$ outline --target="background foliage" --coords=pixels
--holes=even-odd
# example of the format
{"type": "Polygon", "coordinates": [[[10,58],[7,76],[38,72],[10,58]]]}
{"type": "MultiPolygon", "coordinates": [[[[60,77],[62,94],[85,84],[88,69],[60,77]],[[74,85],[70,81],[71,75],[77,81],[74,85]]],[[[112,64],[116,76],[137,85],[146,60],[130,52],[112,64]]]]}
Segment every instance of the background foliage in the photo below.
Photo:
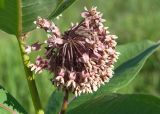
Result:
{"type": "MultiPolygon", "coordinates": [[[[58,22],[55,18],[54,22],[58,24],[57,25],[61,27],[62,31],[66,30],[70,26],[70,22],[76,22],[80,20],[80,16],[79,15],[82,10],[83,12],[83,7],[85,6],[89,7],[93,6],[97,6],[100,11],[104,13],[104,18],[107,20],[105,24],[110,27],[110,30],[119,37],[118,42],[120,44],[147,39],[155,41],[159,40],[160,32],[159,33],[160,27],[160,22],[159,24],[160,16],[160,1],[158,0],[99,0],[88,0],[84,1],[80,0],[73,5],[65,11],[58,22]]],[[[17,99],[18,99],[19,103],[23,105],[28,112],[33,112],[33,106],[31,101],[30,96],[21,61],[19,49],[17,43],[16,38],[12,38],[15,37],[0,31],[0,84],[4,87],[17,99]]],[[[125,92],[132,93],[147,93],[158,96],[160,95],[160,76],[159,78],[160,70],[160,52],[156,52],[147,62],[140,74],[138,74],[137,78],[128,86],[118,91],[121,93],[125,92]]],[[[40,96],[44,103],[43,102],[44,107],[48,99],[54,89],[49,80],[51,77],[51,75],[46,72],[39,76],[36,77],[38,81],[38,88],[40,92],[40,96]]],[[[44,35],[43,31],[36,30],[31,33],[29,38],[30,42],[36,39],[40,40],[45,39],[46,36],[44,35]]]]}

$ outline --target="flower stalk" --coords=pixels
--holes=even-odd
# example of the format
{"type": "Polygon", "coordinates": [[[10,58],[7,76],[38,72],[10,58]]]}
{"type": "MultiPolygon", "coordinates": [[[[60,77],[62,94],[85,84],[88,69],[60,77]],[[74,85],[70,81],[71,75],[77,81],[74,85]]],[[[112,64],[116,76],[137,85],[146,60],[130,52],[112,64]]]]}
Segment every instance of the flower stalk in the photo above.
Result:
{"type": "Polygon", "coordinates": [[[65,92],[65,93],[62,106],[60,114],[65,114],[66,111],[68,106],[68,101],[69,93],[67,89],[65,92]]]}
{"type": "Polygon", "coordinates": [[[30,62],[29,56],[26,54],[23,44],[24,44],[22,40],[21,40],[23,36],[22,36],[18,38],[17,38],[19,45],[20,50],[23,64],[26,76],[26,77],[28,84],[30,92],[32,99],[33,104],[35,109],[35,113],[38,114],[44,114],[44,112],[41,105],[40,99],[36,85],[35,78],[32,71],[31,70],[28,66],[30,62]]]}

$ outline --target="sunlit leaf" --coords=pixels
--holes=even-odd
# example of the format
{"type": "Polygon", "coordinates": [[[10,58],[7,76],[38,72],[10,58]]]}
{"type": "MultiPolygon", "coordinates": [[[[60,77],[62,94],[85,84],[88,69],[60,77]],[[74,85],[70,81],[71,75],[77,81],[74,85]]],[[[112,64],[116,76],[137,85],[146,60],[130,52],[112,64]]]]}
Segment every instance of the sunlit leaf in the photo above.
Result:
{"type": "Polygon", "coordinates": [[[53,18],[57,16],[63,12],[65,10],[77,0],[59,0],[58,4],[55,10],[49,15],[49,19],[53,18]]]}

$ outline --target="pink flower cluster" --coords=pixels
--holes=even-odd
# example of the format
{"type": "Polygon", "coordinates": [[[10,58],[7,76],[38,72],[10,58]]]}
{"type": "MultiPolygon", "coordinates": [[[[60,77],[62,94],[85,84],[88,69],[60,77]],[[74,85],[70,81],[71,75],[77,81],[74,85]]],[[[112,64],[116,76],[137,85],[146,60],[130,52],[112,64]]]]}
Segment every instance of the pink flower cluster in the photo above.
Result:
{"type": "Polygon", "coordinates": [[[62,35],[59,30],[55,25],[55,24],[45,19],[39,17],[36,22],[37,26],[44,29],[48,34],[48,40],[46,41],[47,45],[45,54],[45,58],[43,61],[39,56],[37,60],[36,58],[36,63],[31,65],[31,69],[37,72],[41,72],[44,68],[55,74],[51,81],[56,86],[61,89],[67,90],[73,93],[77,96],[83,93],[91,93],[97,90],[100,86],[105,84],[105,82],[109,82],[109,80],[113,75],[113,68],[114,68],[113,64],[117,61],[119,54],[115,49],[115,47],[117,44],[115,40],[118,37],[114,35],[110,35],[108,28],[104,27],[103,22],[106,22],[102,18],[102,14],[95,9],[97,8],[91,8],[89,11],[86,7],[85,10],[81,15],[83,19],[79,24],[74,25],[67,31],[62,35]]]}

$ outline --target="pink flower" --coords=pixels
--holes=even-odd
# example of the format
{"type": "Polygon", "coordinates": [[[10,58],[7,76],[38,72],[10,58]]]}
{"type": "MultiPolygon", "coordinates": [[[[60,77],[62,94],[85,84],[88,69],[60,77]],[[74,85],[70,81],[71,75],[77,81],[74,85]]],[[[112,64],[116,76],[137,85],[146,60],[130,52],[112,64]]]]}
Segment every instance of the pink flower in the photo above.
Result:
{"type": "Polygon", "coordinates": [[[25,52],[28,54],[32,52],[30,51],[37,51],[41,50],[41,45],[43,45],[38,42],[37,42],[35,43],[30,46],[29,45],[25,47],[25,52]]]}
{"type": "Polygon", "coordinates": [[[39,56],[36,58],[36,60],[35,64],[30,64],[29,67],[31,67],[31,71],[33,71],[34,69],[35,73],[41,73],[43,69],[47,68],[48,64],[47,60],[44,59],[39,56]]]}
{"type": "Polygon", "coordinates": [[[44,68],[55,74],[51,81],[56,86],[61,89],[66,89],[73,93],[77,96],[83,93],[91,93],[97,90],[100,86],[106,84],[113,75],[113,64],[117,61],[119,54],[115,49],[117,44],[115,40],[118,36],[111,35],[107,28],[103,26],[104,19],[102,19],[102,14],[96,10],[96,7],[94,7],[89,10],[85,7],[85,11],[81,13],[83,20],[78,24],[74,25],[73,24],[69,30],[64,32],[64,34],[61,34],[58,28],[51,22],[45,19],[39,18],[36,22],[37,26],[43,28],[49,34],[46,43],[47,44],[46,49],[45,56],[47,60],[45,60],[40,57],[36,58],[36,63],[31,65],[32,69],[36,72],[41,72],[44,68]]]}

